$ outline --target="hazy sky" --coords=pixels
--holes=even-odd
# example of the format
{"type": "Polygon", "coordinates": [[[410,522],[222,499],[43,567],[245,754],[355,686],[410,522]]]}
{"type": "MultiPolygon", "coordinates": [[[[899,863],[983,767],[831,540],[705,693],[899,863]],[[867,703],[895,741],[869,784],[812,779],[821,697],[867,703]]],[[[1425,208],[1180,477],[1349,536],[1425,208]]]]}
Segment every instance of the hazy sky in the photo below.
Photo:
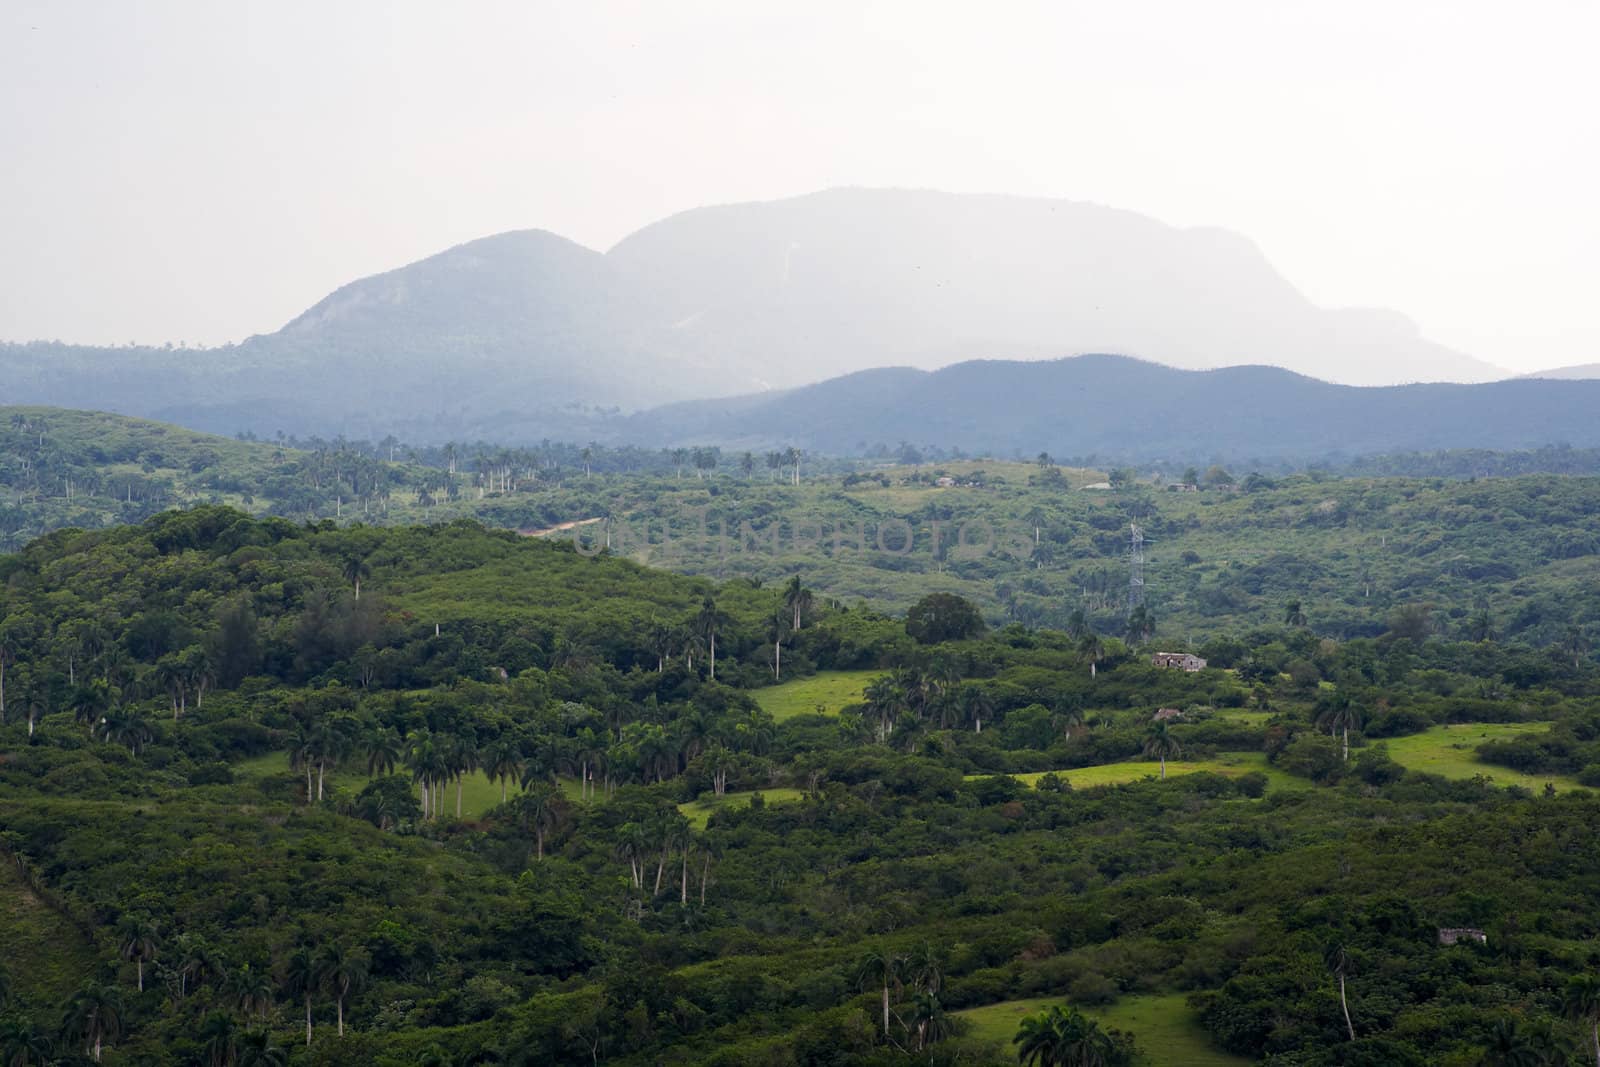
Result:
{"type": "Polygon", "coordinates": [[[1405,3],[1400,0],[975,3],[398,2],[0,0],[0,339],[216,343],[274,329],[339,284],[495,231],[540,226],[601,249],[645,222],[693,205],[784,196],[845,184],[1047,195],[1107,203],[1181,225],[1223,225],[1249,236],[1317,303],[1383,305],[1411,314],[1429,336],[1514,370],[1600,360],[1600,62],[1600,3],[1405,3]]]}

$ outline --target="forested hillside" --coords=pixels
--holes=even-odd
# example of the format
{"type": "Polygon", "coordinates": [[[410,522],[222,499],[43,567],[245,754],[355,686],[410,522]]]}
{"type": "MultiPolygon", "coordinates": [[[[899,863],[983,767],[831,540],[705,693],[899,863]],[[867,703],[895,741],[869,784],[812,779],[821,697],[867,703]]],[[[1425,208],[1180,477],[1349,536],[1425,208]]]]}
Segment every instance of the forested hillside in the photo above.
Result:
{"type": "Polygon", "coordinates": [[[1076,620],[1073,632],[990,627],[959,597],[925,596],[902,618],[829,601],[802,568],[783,584],[683,577],[466,522],[386,529],[299,523],[205,506],[103,531],[59,531],[0,561],[0,656],[5,690],[0,742],[1,931],[0,1046],[15,1062],[405,1064],[875,1064],[1016,1062],[1010,1030],[1047,1049],[1091,1048],[1100,1063],[1452,1064],[1554,1062],[1591,1055],[1600,863],[1589,844],[1600,782],[1600,676],[1591,656],[1499,639],[1439,637],[1402,611],[1377,635],[1340,639],[1304,613],[1232,634],[1231,669],[1160,670],[1140,648],[1076,620]]]}
{"type": "Polygon", "coordinates": [[[1044,449],[1059,457],[1109,456],[1125,461],[1270,465],[1286,462],[1340,464],[1371,454],[1457,449],[1522,450],[1565,444],[1577,448],[1600,447],[1600,426],[1590,415],[1600,404],[1600,381],[1511,380],[1468,385],[1441,383],[1362,388],[1336,385],[1270,366],[1234,366],[1204,371],[1184,370],[1115,355],[1088,355],[1039,361],[971,360],[928,372],[902,366],[870,370],[787,391],[665,405],[600,426],[595,436],[632,443],[712,443],[728,449],[767,448],[784,442],[826,454],[859,454],[877,445],[928,444],[994,456],[1032,455],[1044,449]]]}
{"type": "MultiPolygon", "coordinates": [[[[1222,468],[1062,468],[1045,455],[1032,463],[937,459],[905,445],[898,453],[844,462],[785,451],[730,453],[707,447],[662,450],[555,444],[517,450],[480,443],[409,449],[394,441],[237,441],[114,416],[41,409],[0,409],[0,546],[18,546],[46,530],[138,520],[169,506],[224,503],[301,522],[396,524],[474,518],[490,525],[577,539],[585,552],[602,550],[687,574],[778,582],[799,571],[819,595],[899,612],[930,591],[955,592],[978,604],[991,621],[1066,627],[1080,616],[1106,633],[1126,633],[1131,527],[1137,524],[1144,539],[1144,625],[1165,639],[1207,645],[1243,628],[1280,622],[1291,601],[1330,636],[1376,636],[1400,609],[1417,612],[1422,632],[1455,638],[1510,637],[1547,647],[1587,649],[1600,631],[1595,596],[1600,478],[1538,474],[1485,478],[1342,476],[1320,471],[1270,476],[1222,468]]],[[[1519,463],[1556,467],[1582,461],[1582,453],[1552,450],[1523,456],[1487,454],[1372,460],[1371,469],[1517,470],[1519,463]]]]}

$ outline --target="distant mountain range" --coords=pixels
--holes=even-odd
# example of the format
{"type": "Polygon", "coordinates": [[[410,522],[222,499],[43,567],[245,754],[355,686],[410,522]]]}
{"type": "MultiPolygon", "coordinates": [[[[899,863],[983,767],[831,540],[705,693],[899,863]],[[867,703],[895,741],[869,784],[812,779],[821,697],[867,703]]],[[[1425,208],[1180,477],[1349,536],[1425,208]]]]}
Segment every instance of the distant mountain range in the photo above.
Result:
{"type": "Polygon", "coordinates": [[[908,368],[874,369],[791,391],[671,405],[605,423],[605,438],[643,444],[718,444],[733,451],[791,444],[827,454],[858,454],[879,444],[957,447],[974,454],[1031,456],[1045,450],[1060,458],[1228,460],[1303,460],[1463,448],[1513,450],[1553,444],[1600,447],[1600,381],[1511,380],[1480,384],[1432,384],[1361,388],[1329,384],[1273,367],[1243,366],[1210,371],[1185,371],[1118,356],[1086,356],[1052,361],[972,361],[929,372],[908,368]]]}
{"type": "Polygon", "coordinates": [[[1522,376],[1526,378],[1534,378],[1568,380],[1581,379],[1600,379],[1600,363],[1591,363],[1550,369],[1522,376]]]}
{"type": "Polygon", "coordinates": [[[1247,239],[1220,229],[1178,229],[1133,213],[1069,201],[895,190],[838,189],[787,200],[697,209],[651,224],[602,254],[550,233],[526,230],[478,240],[339,289],[280,330],[224,348],[201,351],[38,344],[0,346],[0,375],[13,402],[100,408],[222,432],[400,434],[416,439],[499,435],[535,439],[562,431],[606,408],[633,410],[664,402],[793,387],[888,364],[931,368],[974,357],[1032,359],[1111,350],[1191,369],[1261,362],[1352,384],[1501,377],[1494,367],[1422,339],[1409,321],[1391,311],[1318,309],[1281,277],[1247,239]]]}

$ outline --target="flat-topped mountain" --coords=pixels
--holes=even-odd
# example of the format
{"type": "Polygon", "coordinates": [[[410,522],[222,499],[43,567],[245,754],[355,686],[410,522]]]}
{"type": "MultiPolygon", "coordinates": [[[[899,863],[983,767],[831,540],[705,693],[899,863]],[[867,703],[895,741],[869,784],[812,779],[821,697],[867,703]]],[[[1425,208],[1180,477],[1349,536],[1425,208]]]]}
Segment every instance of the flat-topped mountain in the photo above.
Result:
{"type": "Polygon", "coordinates": [[[658,403],[793,387],[889,364],[929,369],[972,358],[1035,359],[1109,350],[1188,369],[1263,363],[1353,385],[1495,378],[1494,367],[1424,340],[1405,317],[1386,311],[1317,308],[1282,277],[1247,239],[1220,229],[1175,227],[1129,212],[1073,201],[899,190],[838,189],[790,199],[692,210],[645,227],[603,254],[544,231],[520,231],[474,241],[338,289],[278,331],[223,348],[200,351],[37,344],[0,346],[0,369],[16,402],[100,408],[218,431],[404,433],[414,439],[470,436],[511,424],[536,437],[582,408],[640,409],[658,403]]]}

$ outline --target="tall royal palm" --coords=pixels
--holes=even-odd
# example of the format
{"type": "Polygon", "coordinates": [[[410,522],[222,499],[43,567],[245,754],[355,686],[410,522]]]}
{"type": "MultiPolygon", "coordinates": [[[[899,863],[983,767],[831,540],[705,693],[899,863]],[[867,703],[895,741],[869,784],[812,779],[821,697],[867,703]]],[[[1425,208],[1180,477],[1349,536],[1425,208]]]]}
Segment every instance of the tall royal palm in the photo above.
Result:
{"type": "Polygon", "coordinates": [[[1151,724],[1146,733],[1143,751],[1146,756],[1160,760],[1160,777],[1164,780],[1166,776],[1166,764],[1168,759],[1177,759],[1181,754],[1181,745],[1173,734],[1167,722],[1159,721],[1151,724]]]}
{"type": "Polygon", "coordinates": [[[783,603],[791,614],[791,627],[794,632],[799,632],[802,628],[804,616],[814,604],[814,594],[804,587],[799,575],[794,575],[785,586],[783,594],[783,603]]]}
{"type": "Polygon", "coordinates": [[[300,946],[290,955],[284,968],[284,990],[287,996],[303,1001],[306,1045],[310,1046],[313,1033],[313,1000],[321,987],[321,973],[318,958],[309,947],[300,946]]]}
{"type": "Polygon", "coordinates": [[[160,942],[157,926],[147,915],[128,914],[118,924],[118,949],[121,959],[136,963],[137,989],[142,993],[144,989],[143,978],[144,965],[154,960],[159,950],[160,942]]]}
{"type": "Polygon", "coordinates": [[[0,1063],[7,1067],[44,1067],[53,1061],[53,1043],[46,1032],[28,1017],[18,1014],[0,1020],[0,1063]]]}
{"type": "Polygon", "coordinates": [[[1588,1030],[1596,1064],[1600,1067],[1600,977],[1591,974],[1571,978],[1563,991],[1563,1010],[1567,1017],[1588,1030]]]}
{"type": "Polygon", "coordinates": [[[64,1029],[70,1040],[81,1041],[97,1063],[101,1060],[103,1046],[120,1040],[123,1030],[124,1007],[120,995],[114,988],[98,984],[81,987],[73,996],[67,1007],[64,1029]]]}
{"type": "Polygon", "coordinates": [[[708,651],[709,678],[716,679],[716,669],[717,633],[730,621],[728,616],[719,609],[713,597],[708,594],[704,599],[695,617],[693,625],[696,632],[703,640],[708,651]]]}
{"type": "Polygon", "coordinates": [[[344,1034],[344,1006],[349,996],[363,987],[367,976],[366,959],[358,953],[348,952],[335,942],[324,946],[318,956],[318,969],[322,990],[335,1000],[336,1008],[337,1033],[341,1038],[344,1034]]]}
{"type": "Polygon", "coordinates": [[[860,988],[881,988],[881,1012],[884,1039],[889,1041],[891,1010],[891,990],[898,989],[901,983],[904,963],[903,958],[884,949],[871,949],[859,960],[857,966],[857,981],[860,988]]]}

